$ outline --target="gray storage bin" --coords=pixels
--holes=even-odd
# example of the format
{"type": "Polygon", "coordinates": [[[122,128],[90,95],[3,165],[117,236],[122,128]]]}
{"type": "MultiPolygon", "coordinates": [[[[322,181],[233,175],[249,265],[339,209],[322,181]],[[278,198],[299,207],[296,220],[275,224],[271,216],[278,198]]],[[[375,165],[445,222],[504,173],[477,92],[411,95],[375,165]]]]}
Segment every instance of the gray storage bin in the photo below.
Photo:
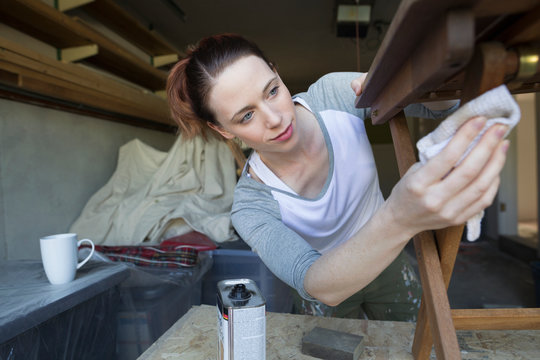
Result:
{"type": "Polygon", "coordinates": [[[216,289],[218,281],[226,279],[247,278],[255,281],[266,301],[266,310],[273,312],[290,313],[292,309],[293,300],[291,291],[294,291],[290,287],[275,276],[255,253],[250,250],[226,249],[217,249],[210,252],[213,259],[213,266],[203,279],[202,284],[202,304],[216,305],[216,289]]]}
{"type": "Polygon", "coordinates": [[[193,306],[201,304],[201,294],[202,278],[210,269],[212,265],[212,257],[206,252],[200,252],[197,266],[185,268],[159,268],[131,266],[131,273],[129,278],[121,284],[121,302],[117,318],[118,328],[116,350],[118,360],[132,360],[138,357],[193,306]]]}

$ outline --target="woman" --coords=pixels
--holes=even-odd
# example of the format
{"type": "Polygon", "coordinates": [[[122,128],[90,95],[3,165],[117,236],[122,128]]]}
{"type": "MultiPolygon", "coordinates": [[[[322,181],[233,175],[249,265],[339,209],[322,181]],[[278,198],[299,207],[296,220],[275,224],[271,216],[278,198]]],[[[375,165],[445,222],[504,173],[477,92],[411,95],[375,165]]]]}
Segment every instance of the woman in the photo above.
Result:
{"type": "MultiPolygon", "coordinates": [[[[402,251],[408,240],[419,232],[463,223],[490,204],[495,196],[508,142],[502,140],[506,127],[492,127],[465,160],[453,169],[468,145],[483,127],[486,119],[477,117],[466,123],[441,153],[423,166],[414,165],[395,187],[385,202],[381,194],[374,161],[363,123],[370,110],[354,108],[354,98],[360,94],[365,73],[333,73],[322,77],[305,92],[292,97],[273,66],[256,45],[237,35],[225,34],[204,39],[170,73],[167,88],[172,115],[186,137],[205,134],[209,128],[226,139],[238,138],[254,150],[238,182],[231,214],[233,225],[241,237],[262,259],[274,274],[297,290],[304,304],[329,305],[336,316],[357,316],[361,306],[369,318],[385,320],[414,320],[419,306],[420,286],[402,251]]],[[[422,117],[443,117],[453,110],[433,112],[420,104],[406,107],[406,114],[422,117]]]]}

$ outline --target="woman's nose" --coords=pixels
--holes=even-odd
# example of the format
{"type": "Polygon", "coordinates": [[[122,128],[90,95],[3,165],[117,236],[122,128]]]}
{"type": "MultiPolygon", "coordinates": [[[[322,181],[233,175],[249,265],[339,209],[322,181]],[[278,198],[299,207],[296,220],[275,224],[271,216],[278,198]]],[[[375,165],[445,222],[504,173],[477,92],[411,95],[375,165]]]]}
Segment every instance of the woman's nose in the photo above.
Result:
{"type": "Polygon", "coordinates": [[[280,112],[270,106],[267,107],[266,116],[266,121],[267,127],[271,128],[278,127],[281,123],[281,116],[280,112]]]}

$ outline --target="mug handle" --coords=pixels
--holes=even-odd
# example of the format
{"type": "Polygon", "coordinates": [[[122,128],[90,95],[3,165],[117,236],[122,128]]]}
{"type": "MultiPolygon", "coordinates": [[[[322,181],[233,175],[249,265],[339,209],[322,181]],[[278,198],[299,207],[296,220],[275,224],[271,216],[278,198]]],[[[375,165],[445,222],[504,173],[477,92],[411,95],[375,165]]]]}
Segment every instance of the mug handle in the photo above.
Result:
{"type": "Polygon", "coordinates": [[[91,251],[89,255],[83,260],[77,264],[77,269],[81,268],[91,257],[93,255],[95,248],[94,243],[89,239],[82,239],[77,242],[77,249],[83,242],[87,242],[90,243],[91,247],[91,251]]]}

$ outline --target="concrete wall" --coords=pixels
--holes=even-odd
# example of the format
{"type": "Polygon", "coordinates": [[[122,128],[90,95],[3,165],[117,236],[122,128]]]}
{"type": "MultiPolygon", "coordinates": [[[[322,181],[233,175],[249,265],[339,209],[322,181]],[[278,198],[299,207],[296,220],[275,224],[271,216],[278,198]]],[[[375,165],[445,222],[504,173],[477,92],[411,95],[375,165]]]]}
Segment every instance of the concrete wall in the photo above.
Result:
{"type": "Polygon", "coordinates": [[[106,183],[115,170],[118,148],[135,137],[160,150],[167,151],[175,140],[175,136],[171,134],[139,128],[127,125],[7,100],[0,99],[0,259],[39,259],[39,236],[68,231],[71,224],[79,215],[90,196],[106,183]]]}

